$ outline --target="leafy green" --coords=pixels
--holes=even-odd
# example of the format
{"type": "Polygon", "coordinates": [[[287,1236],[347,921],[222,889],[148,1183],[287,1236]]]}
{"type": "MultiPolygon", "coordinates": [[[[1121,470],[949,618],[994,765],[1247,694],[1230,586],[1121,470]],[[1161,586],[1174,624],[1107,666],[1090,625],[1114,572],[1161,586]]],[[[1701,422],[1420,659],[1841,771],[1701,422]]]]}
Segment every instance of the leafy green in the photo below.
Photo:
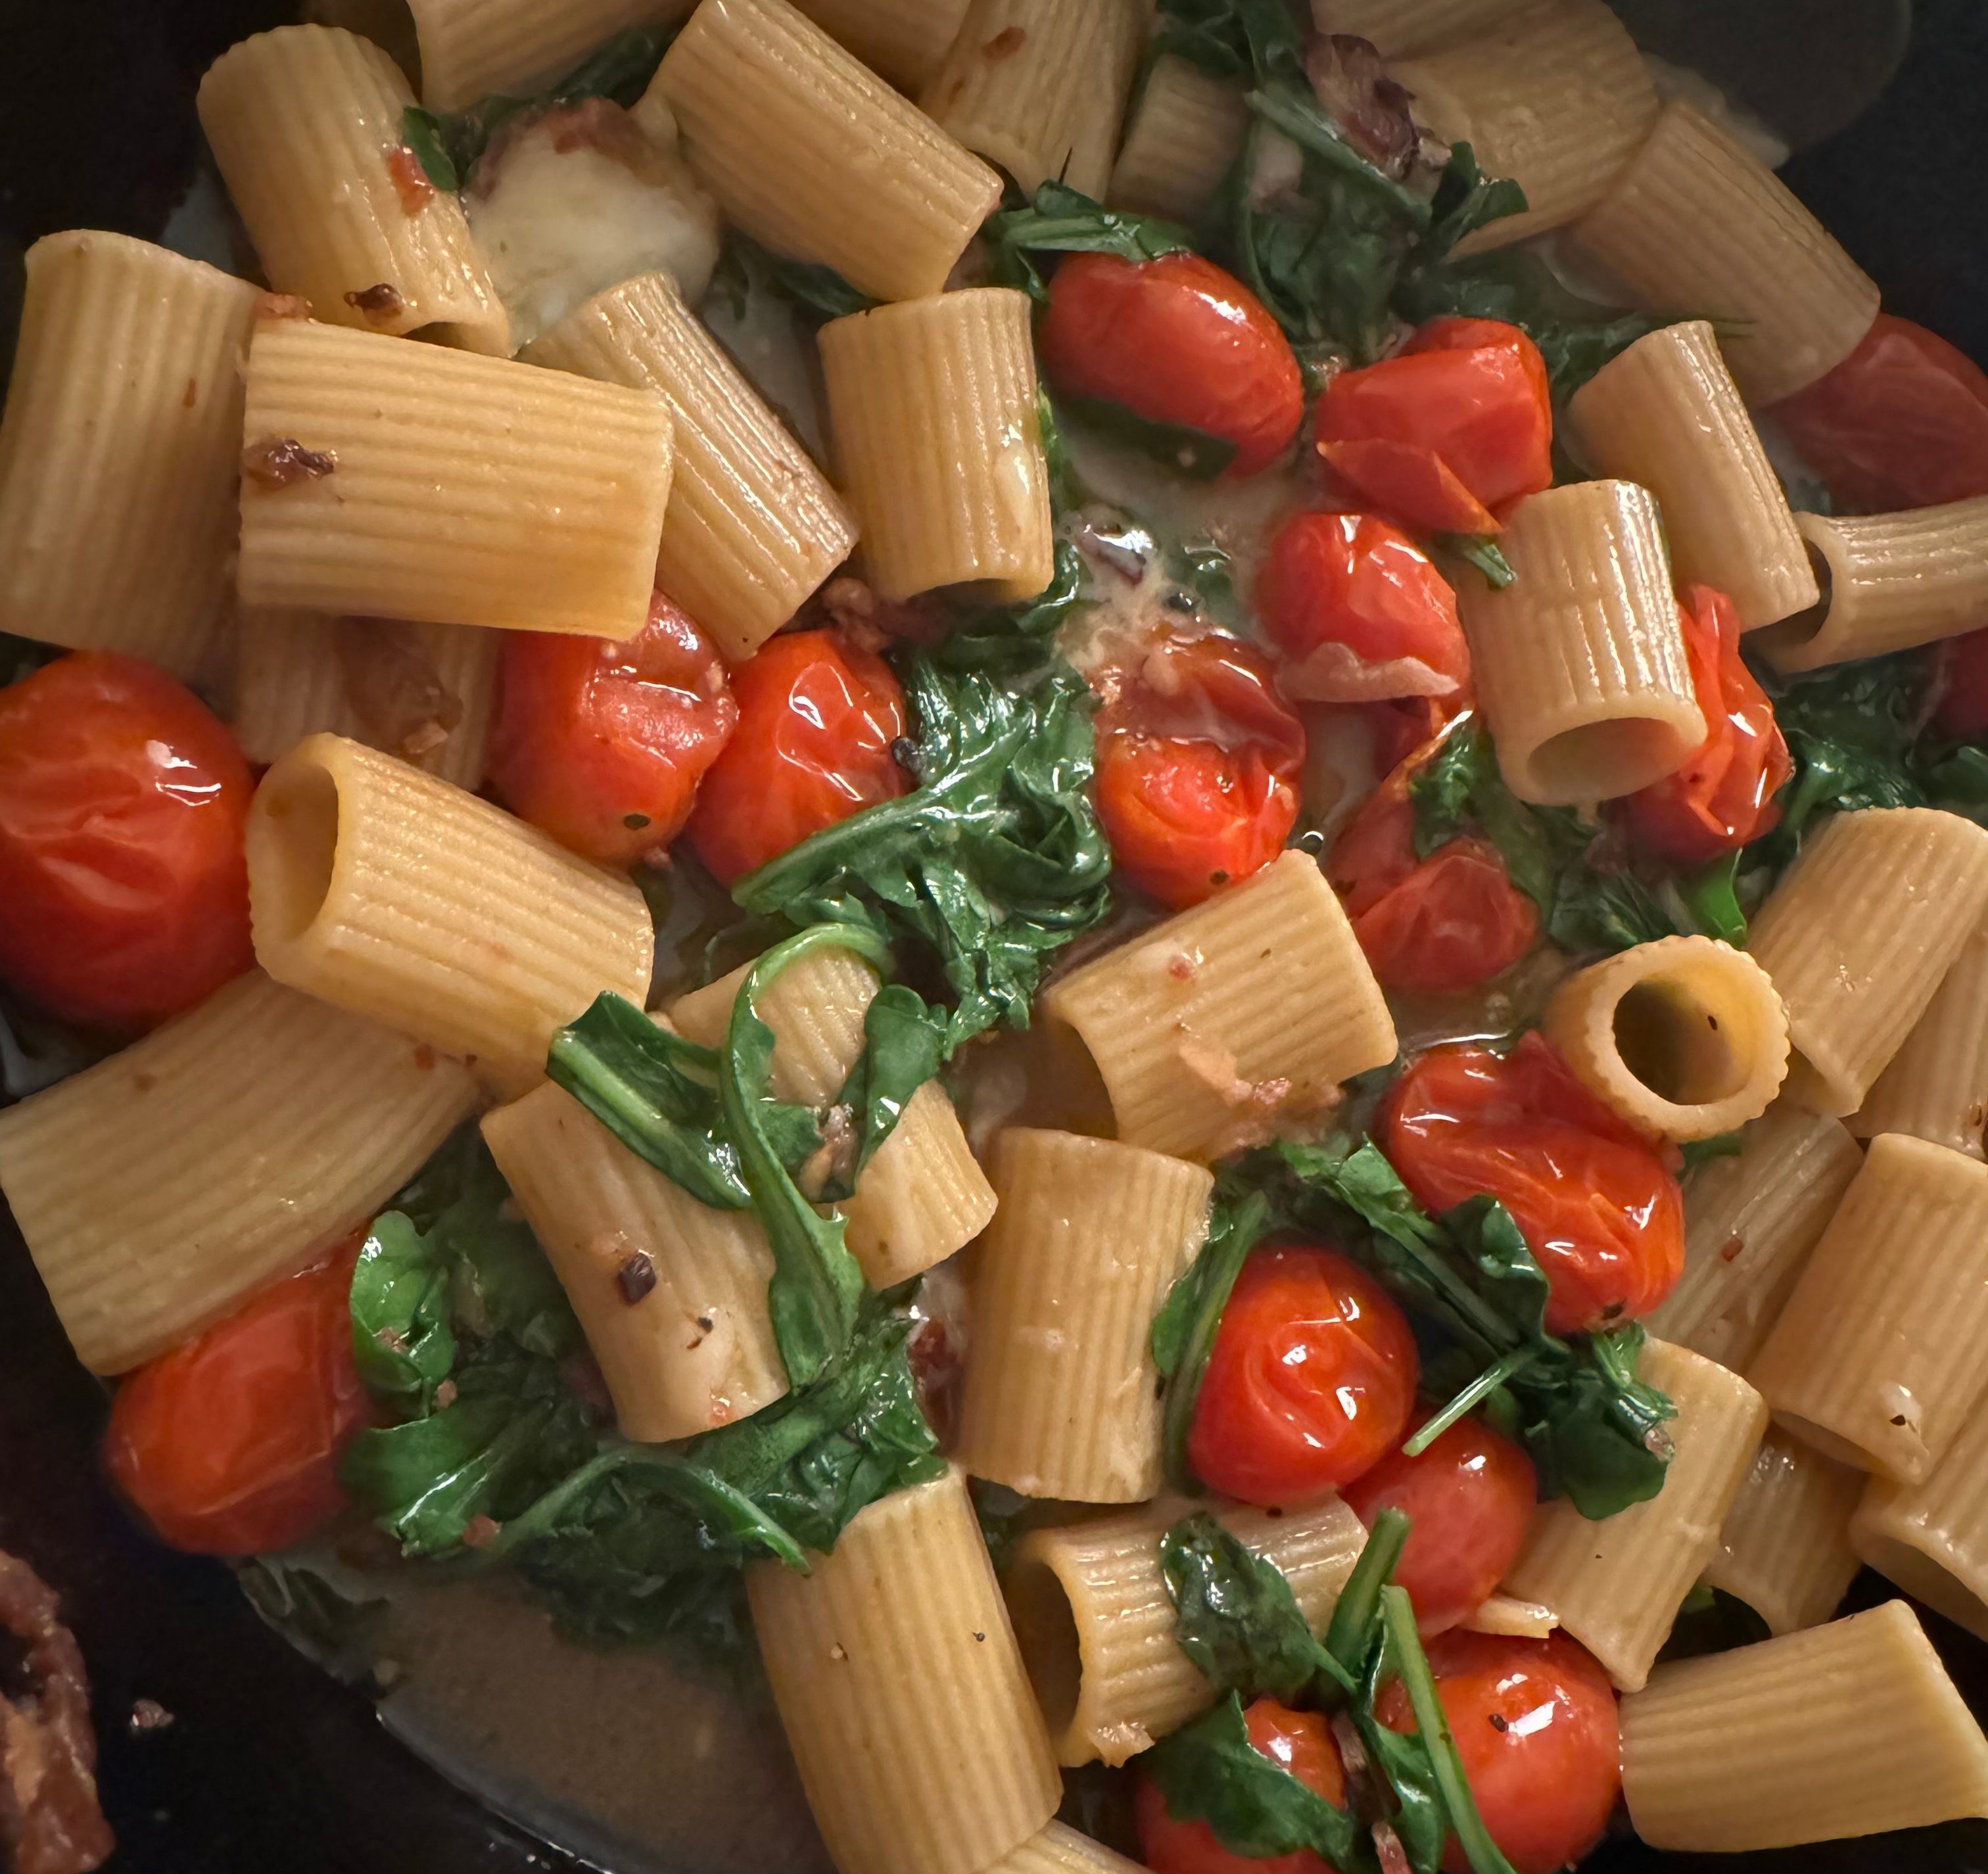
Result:
{"type": "Polygon", "coordinates": [[[395,1212],[379,1217],[365,1241],[354,1273],[350,1301],[356,1364],[361,1379],[375,1399],[431,1408],[437,1389],[454,1368],[457,1352],[449,1301],[450,1270],[404,1214],[395,1212]]]}
{"type": "Polygon", "coordinates": [[[1082,557],[1074,544],[1063,540],[1057,546],[1052,581],[1040,595],[1019,604],[986,612],[953,629],[931,655],[942,669],[954,671],[979,670],[990,676],[1019,677],[1040,672],[1051,663],[1056,634],[1087,599],[1087,582],[1082,557]]]}
{"type": "Polygon", "coordinates": [[[270,1555],[245,1558],[235,1565],[236,1577],[245,1597],[259,1615],[323,1669],[345,1683],[362,1683],[371,1676],[376,1663],[374,1649],[387,1603],[378,1597],[360,1599],[348,1595],[314,1570],[270,1555]]]}
{"type": "Polygon", "coordinates": [[[1473,566],[1493,589],[1503,589],[1515,582],[1516,575],[1494,536],[1452,534],[1439,536],[1435,545],[1473,566]]]}
{"type": "Polygon", "coordinates": [[[818,1201],[836,1202],[852,1194],[857,1177],[897,1123],[917,1089],[938,1074],[944,1051],[946,1020],[908,987],[893,983],[882,988],[864,1012],[865,1048],[834,1102],[850,1113],[857,1129],[850,1159],[815,1194],[818,1201]]]}
{"type": "Polygon", "coordinates": [[[1740,1131],[1732,1131],[1706,1138],[1682,1142],[1680,1150],[1686,1172],[1721,1158],[1739,1156],[1743,1149],[1744,1136],[1740,1131]]]}
{"type": "Polygon", "coordinates": [[[1107,439],[1135,449],[1190,481],[1211,481],[1228,468],[1236,452],[1233,440],[1145,417],[1123,405],[1104,400],[1066,397],[1060,407],[1071,420],[1107,439]]]}
{"type": "Polygon", "coordinates": [[[727,299],[735,317],[742,317],[754,291],[765,289],[789,302],[814,325],[874,308],[880,302],[859,291],[837,270],[823,263],[806,262],[776,253],[735,228],[729,228],[711,282],[711,290],[727,299]]]}
{"type": "Polygon", "coordinates": [[[998,282],[1026,290],[1040,303],[1047,301],[1047,287],[1029,255],[1049,252],[1102,253],[1137,264],[1193,248],[1188,230],[1161,218],[1107,208],[1091,198],[1057,180],[1043,182],[1026,204],[1004,209],[989,218],[981,231],[990,249],[992,275],[998,282]]]}
{"type": "Polygon", "coordinates": [[[1185,1450],[1195,1402],[1222,1315],[1249,1253],[1270,1225],[1270,1206],[1260,1198],[1246,1195],[1215,1206],[1207,1235],[1193,1263],[1174,1283],[1150,1330],[1150,1349],[1165,1386],[1163,1447],[1168,1475],[1180,1489],[1199,1490],[1185,1450]]]}

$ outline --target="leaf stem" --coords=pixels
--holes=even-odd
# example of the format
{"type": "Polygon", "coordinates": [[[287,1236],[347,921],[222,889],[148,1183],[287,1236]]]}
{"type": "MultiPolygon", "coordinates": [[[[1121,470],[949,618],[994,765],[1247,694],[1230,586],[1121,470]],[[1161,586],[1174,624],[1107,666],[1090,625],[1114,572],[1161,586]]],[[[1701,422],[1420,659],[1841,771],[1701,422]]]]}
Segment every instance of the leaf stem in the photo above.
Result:
{"type": "Polygon", "coordinates": [[[1540,1350],[1537,1344],[1518,1346],[1480,1373],[1422,1426],[1401,1447],[1405,1457],[1419,1457],[1446,1430],[1536,1359],[1540,1350]]]}

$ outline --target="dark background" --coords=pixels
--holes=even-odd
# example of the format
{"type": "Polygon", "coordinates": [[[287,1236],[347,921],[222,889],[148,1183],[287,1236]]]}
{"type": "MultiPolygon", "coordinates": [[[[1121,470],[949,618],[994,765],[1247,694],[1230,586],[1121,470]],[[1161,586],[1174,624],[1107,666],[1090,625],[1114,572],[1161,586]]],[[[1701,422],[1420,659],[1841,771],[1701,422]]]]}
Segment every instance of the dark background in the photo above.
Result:
{"type": "MultiPolygon", "coordinates": [[[[75,1364],[9,1220],[0,1211],[0,1545],[23,1555],[59,1589],[92,1669],[105,1807],[121,1843],[111,1868],[132,1874],[505,1874],[580,1866],[500,1824],[390,1739],[361,1696],[336,1685],[259,1622],[223,1567],[164,1552],[136,1533],[100,1483],[93,1452],[104,1395],[75,1364]],[[167,1728],[134,1733],[128,1716],[141,1697],[174,1714],[167,1728]]],[[[21,251],[45,232],[79,225],[154,235],[201,159],[192,96],[204,67],[230,43],[292,12],[279,0],[0,0],[0,332],[11,333],[19,302],[21,251]]],[[[1988,6],[1981,0],[1921,0],[1905,61],[1875,110],[1790,162],[1783,174],[1883,287],[1889,309],[1924,322],[1988,363],[1988,6]]],[[[1881,56],[1882,36],[1854,31],[1858,0],[1725,0],[1717,31],[1736,47],[1765,39],[1783,55],[1763,63],[1760,106],[1783,120],[1881,56]]],[[[1988,1874],[1988,1825],[1969,1825],[1758,1857],[1665,1857],[1624,1842],[1587,1863],[1594,1874],[1988,1874]]],[[[1988,1709],[1988,1649],[1931,1619],[1928,1624],[1978,1709],[1988,1709]]],[[[1622,0],[1654,44],[1678,19],[1671,0],[1622,0]]],[[[1884,1585],[1865,1576],[1853,1600],[1885,1599],[1884,1585]]],[[[0,1690],[18,1663],[0,1648],[0,1690]]]]}

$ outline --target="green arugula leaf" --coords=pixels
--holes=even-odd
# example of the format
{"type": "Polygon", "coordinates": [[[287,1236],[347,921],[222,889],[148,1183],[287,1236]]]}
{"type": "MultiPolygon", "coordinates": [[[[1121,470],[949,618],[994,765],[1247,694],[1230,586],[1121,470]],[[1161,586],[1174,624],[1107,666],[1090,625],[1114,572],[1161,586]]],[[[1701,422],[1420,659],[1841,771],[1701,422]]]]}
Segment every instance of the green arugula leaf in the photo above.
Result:
{"type": "Polygon", "coordinates": [[[1162,1445],[1168,1474],[1177,1488],[1198,1493],[1201,1487],[1187,1458],[1187,1443],[1197,1395],[1222,1315],[1249,1253],[1270,1225],[1269,1202],[1255,1194],[1242,1194],[1231,1204],[1218,1193],[1208,1234],[1193,1263],[1173,1284],[1150,1329],[1150,1349],[1165,1386],[1162,1445]]]}
{"type": "Polygon", "coordinates": [[[1219,476],[1233,460],[1236,446],[1231,439],[1144,417],[1123,405],[1102,400],[1066,397],[1060,407],[1064,414],[1078,424],[1108,440],[1134,449],[1192,482],[1209,481],[1219,476]]]}
{"type": "Polygon", "coordinates": [[[1516,576],[1495,536],[1448,534],[1438,536],[1435,543],[1439,549],[1462,559],[1476,569],[1493,589],[1503,589],[1515,583],[1516,576]]]}
{"type": "Polygon", "coordinates": [[[1042,593],[1020,604],[986,612],[952,630],[931,654],[939,667],[952,671],[977,670],[991,677],[1020,677],[1045,670],[1053,659],[1056,633],[1087,599],[1087,584],[1082,556],[1075,545],[1063,540],[1057,545],[1052,581],[1042,593]]]}
{"type": "Polygon", "coordinates": [[[360,1684],[370,1678],[377,1663],[375,1648],[388,1603],[382,1598],[356,1599],[345,1593],[314,1570],[270,1555],[246,1558],[235,1565],[236,1578],[245,1597],[260,1616],[342,1683],[360,1684]]]}
{"type": "Polygon", "coordinates": [[[1689,922],[1706,934],[1737,947],[1745,947],[1749,935],[1749,921],[1740,904],[1736,886],[1741,855],[1736,851],[1694,876],[1679,882],[1679,888],[1689,922]]]}
{"type": "Polygon", "coordinates": [[[1686,1173],[1720,1158],[1740,1156],[1744,1147],[1744,1133],[1735,1130],[1702,1139],[1682,1142],[1680,1150],[1686,1173]]]}
{"type": "Polygon", "coordinates": [[[850,1163],[816,1194],[818,1202],[836,1202],[852,1195],[857,1177],[897,1123],[917,1089],[937,1075],[943,1057],[947,1021],[944,1011],[933,1011],[915,991],[899,984],[886,984],[869,1005],[864,1017],[865,1048],[837,1097],[836,1105],[850,1109],[858,1129],[850,1163]]]}
{"type": "Polygon", "coordinates": [[[450,1269],[436,1245],[424,1238],[406,1215],[390,1211],[377,1219],[360,1251],[353,1277],[350,1301],[355,1362],[361,1379],[374,1397],[397,1405],[412,1401],[424,1411],[432,1406],[436,1389],[452,1371],[457,1352],[449,1301],[450,1269]]]}
{"type": "Polygon", "coordinates": [[[1159,218],[1111,209],[1057,180],[1043,182],[1026,204],[1003,209],[989,218],[981,231],[991,252],[993,275],[999,282],[1027,290],[1039,304],[1046,302],[1047,287],[1028,255],[1040,252],[1087,252],[1105,254],[1137,264],[1193,249],[1188,230],[1159,218]]]}
{"type": "Polygon", "coordinates": [[[712,290],[725,296],[735,317],[742,317],[753,293],[763,289],[790,303],[812,326],[874,308],[881,302],[860,292],[837,269],[822,263],[806,262],[776,253],[735,228],[729,228],[712,281],[712,290]]]}
{"type": "Polygon", "coordinates": [[[1565,1496],[1584,1517],[1598,1521],[1658,1494],[1674,1449],[1666,1425],[1676,1410],[1669,1398],[1635,1376],[1645,1335],[1641,1326],[1630,1324],[1608,1333],[1577,1336],[1565,1345],[1565,1356],[1514,1384],[1512,1389],[1524,1415],[1520,1430],[1535,1461],[1543,1496],[1565,1496]]]}

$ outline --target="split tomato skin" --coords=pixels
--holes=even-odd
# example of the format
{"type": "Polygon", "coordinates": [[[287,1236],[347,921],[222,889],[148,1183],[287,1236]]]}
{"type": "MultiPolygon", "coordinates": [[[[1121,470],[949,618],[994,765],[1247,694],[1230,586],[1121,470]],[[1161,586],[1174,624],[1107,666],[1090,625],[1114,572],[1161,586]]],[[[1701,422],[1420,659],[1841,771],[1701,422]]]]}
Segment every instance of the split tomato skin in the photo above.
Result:
{"type": "Polygon", "coordinates": [[[1958,741],[1974,741],[1988,738],[1988,629],[1982,629],[1942,642],[1936,649],[1937,701],[1932,721],[1939,732],[1958,741]]]}

